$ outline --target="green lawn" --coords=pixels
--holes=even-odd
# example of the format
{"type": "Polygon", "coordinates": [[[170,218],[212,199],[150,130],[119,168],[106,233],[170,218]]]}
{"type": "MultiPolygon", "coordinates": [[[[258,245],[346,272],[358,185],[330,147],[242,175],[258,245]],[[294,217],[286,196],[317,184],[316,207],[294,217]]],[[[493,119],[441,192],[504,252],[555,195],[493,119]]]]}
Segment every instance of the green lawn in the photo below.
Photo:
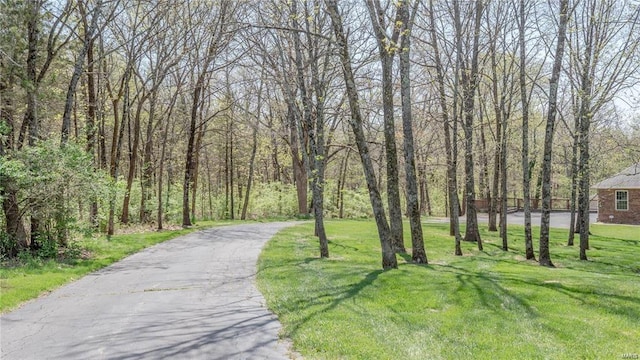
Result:
{"type": "Polygon", "coordinates": [[[105,236],[83,239],[77,243],[86,255],[76,259],[66,260],[41,260],[36,258],[28,257],[19,262],[4,262],[0,268],[0,313],[6,312],[14,308],[23,302],[37,297],[62,285],[108,265],[152,245],[207,227],[229,224],[231,222],[222,222],[204,221],[191,228],[158,232],[154,231],[117,235],[108,240],[105,236]]]}
{"type": "MultiPolygon", "coordinates": [[[[308,359],[618,359],[627,354],[640,354],[640,227],[593,225],[589,262],[578,261],[578,248],[565,246],[567,230],[552,229],[552,259],[558,268],[545,268],[524,260],[522,227],[511,226],[509,230],[510,252],[502,252],[497,234],[481,229],[486,251],[479,253],[474,243],[463,243],[464,257],[453,256],[453,241],[448,235],[447,223],[425,225],[425,242],[430,263],[427,267],[408,264],[409,257],[399,257],[400,265],[397,270],[381,271],[379,245],[374,223],[361,221],[332,221],[327,223],[332,258],[325,260],[318,259],[318,243],[312,236],[313,224],[306,224],[284,230],[265,247],[259,262],[258,285],[265,295],[269,306],[278,316],[284,327],[282,335],[293,339],[295,349],[308,359]]],[[[409,239],[407,224],[405,239],[409,239]]]]}

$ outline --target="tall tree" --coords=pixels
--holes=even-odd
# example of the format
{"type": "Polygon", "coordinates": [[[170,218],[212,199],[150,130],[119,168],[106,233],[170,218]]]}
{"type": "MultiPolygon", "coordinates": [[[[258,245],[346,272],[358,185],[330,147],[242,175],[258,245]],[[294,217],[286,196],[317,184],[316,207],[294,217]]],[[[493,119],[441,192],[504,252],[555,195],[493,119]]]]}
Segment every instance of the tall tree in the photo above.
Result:
{"type": "Polygon", "coordinates": [[[327,0],[325,3],[330,17],[331,17],[337,44],[338,55],[342,66],[351,115],[349,122],[353,132],[363,168],[376,223],[382,251],[382,265],[383,269],[388,269],[397,268],[397,261],[391,240],[390,231],[383,204],[376,181],[373,164],[371,160],[369,149],[364,132],[363,125],[363,121],[355,79],[351,63],[351,58],[346,35],[344,29],[342,17],[339,11],[336,0],[327,0]]]}
{"type": "Polygon", "coordinates": [[[531,184],[531,167],[529,157],[529,100],[526,75],[526,52],[525,29],[526,20],[525,1],[520,0],[518,10],[518,25],[519,31],[518,35],[519,47],[519,59],[520,63],[519,70],[519,83],[522,107],[522,145],[521,162],[523,175],[522,178],[523,200],[524,224],[525,246],[525,255],[527,260],[534,260],[535,258],[533,247],[531,223],[530,182],[531,184]]]}
{"type": "Polygon", "coordinates": [[[98,29],[98,20],[101,14],[102,8],[102,0],[97,0],[94,6],[91,17],[91,21],[89,25],[86,24],[87,13],[86,4],[82,1],[78,1],[78,7],[84,22],[84,33],[82,47],[76,59],[72,75],[67,92],[62,122],[61,139],[61,144],[64,145],[68,140],[71,124],[71,115],[77,86],[83,71],[87,53],[91,49],[95,34],[98,29]]]}
{"type": "MultiPolygon", "coordinates": [[[[444,71],[439,51],[438,38],[436,31],[435,13],[433,4],[433,0],[429,0],[429,12],[431,43],[433,49],[438,91],[438,97],[444,129],[444,134],[447,168],[447,197],[449,206],[450,222],[450,230],[455,240],[455,255],[462,256],[460,241],[461,237],[459,226],[459,206],[457,192],[457,161],[453,148],[456,141],[454,129],[454,139],[452,142],[451,129],[451,122],[449,118],[449,112],[446,95],[444,71]]],[[[457,77],[457,71],[455,76],[457,77]]]]}
{"type": "Polygon", "coordinates": [[[551,173],[552,151],[555,124],[557,113],[557,96],[563,56],[565,48],[565,43],[568,19],[570,15],[569,11],[568,0],[561,0],[559,8],[559,23],[557,37],[557,41],[550,83],[548,100],[549,102],[546,120],[543,160],[542,167],[542,200],[539,250],[539,264],[543,266],[554,267],[550,257],[549,244],[549,224],[551,208],[551,173]]]}
{"type": "MultiPolygon", "coordinates": [[[[0,32],[0,42],[7,45],[14,39],[14,46],[7,49],[0,47],[0,160],[9,160],[12,152],[16,150],[16,123],[15,119],[16,105],[15,96],[19,69],[21,68],[17,58],[22,48],[26,46],[26,41],[22,42],[20,37],[14,35],[15,30],[23,20],[19,15],[24,12],[9,8],[4,2],[0,7],[0,22],[6,26],[7,31],[0,32]]],[[[15,256],[19,251],[28,248],[27,233],[24,224],[20,207],[18,194],[19,188],[17,184],[4,175],[0,173],[0,198],[2,198],[2,208],[4,215],[4,230],[10,241],[15,244],[8,256],[15,256]]]]}
{"type": "Polygon", "coordinates": [[[393,96],[393,62],[395,55],[398,51],[398,42],[402,25],[398,10],[391,26],[391,35],[387,34],[389,26],[387,19],[387,12],[379,0],[367,0],[366,2],[377,44],[381,66],[381,78],[383,114],[387,180],[387,193],[391,236],[395,252],[406,253],[403,238],[402,213],[400,199],[397,148],[395,138],[394,105],[393,96]]]}
{"type": "Polygon", "coordinates": [[[479,57],[479,44],[481,20],[484,7],[483,1],[477,1],[471,4],[474,18],[473,35],[470,64],[467,63],[467,59],[463,55],[463,38],[462,19],[460,9],[459,1],[454,0],[454,18],[456,33],[457,54],[460,67],[462,87],[463,91],[462,97],[463,101],[465,144],[465,190],[466,218],[467,220],[464,241],[470,241],[477,242],[479,250],[483,248],[478,226],[477,213],[475,202],[475,191],[473,151],[473,132],[474,106],[476,91],[479,79],[478,67],[479,57]]]}
{"type": "MultiPolygon", "coordinates": [[[[237,4],[227,0],[220,2],[214,12],[208,13],[211,18],[206,23],[206,30],[203,28],[197,28],[193,31],[207,31],[208,35],[205,41],[202,51],[201,58],[196,59],[198,71],[196,75],[192,93],[192,101],[188,131],[188,138],[183,185],[183,200],[182,225],[186,227],[192,225],[190,213],[190,193],[192,189],[196,163],[196,135],[202,125],[198,122],[203,93],[209,76],[211,75],[211,66],[216,58],[220,53],[229,43],[233,34],[232,28],[234,27],[233,18],[237,4]]],[[[202,11],[202,8],[197,5],[195,11],[202,11]]],[[[201,32],[196,39],[203,34],[201,32]]]]}
{"type": "Polygon", "coordinates": [[[571,33],[569,39],[569,54],[573,77],[570,81],[576,95],[575,104],[576,137],[578,141],[579,159],[577,165],[578,185],[578,226],[580,234],[580,260],[587,260],[586,251],[589,247],[589,229],[590,147],[591,130],[595,117],[620,91],[634,83],[629,81],[640,68],[637,58],[639,34],[638,30],[640,15],[640,8],[622,4],[616,1],[601,1],[589,0],[577,4],[574,20],[576,31],[571,33]]]}
{"type": "MultiPolygon", "coordinates": [[[[405,167],[407,203],[407,210],[410,223],[412,247],[412,261],[415,263],[425,264],[428,262],[424,244],[422,227],[419,204],[417,179],[416,172],[413,127],[410,69],[410,62],[411,34],[413,21],[409,5],[408,0],[403,0],[397,6],[398,19],[401,24],[400,26],[401,38],[399,59],[400,63],[401,96],[402,108],[403,144],[405,167]]],[[[414,7],[413,14],[415,15],[416,9],[414,7]]]]}
{"type": "MultiPolygon", "coordinates": [[[[327,146],[330,138],[325,145],[325,120],[325,107],[327,96],[327,88],[331,78],[329,73],[330,69],[331,41],[320,41],[324,38],[315,35],[324,31],[327,16],[318,16],[321,14],[314,11],[315,17],[310,10],[309,2],[305,2],[305,30],[311,76],[311,84],[315,96],[314,113],[315,123],[310,119],[308,119],[310,150],[312,157],[312,182],[313,208],[315,220],[315,232],[319,239],[321,257],[329,257],[328,241],[324,225],[324,203],[325,171],[327,160],[327,146]],[[313,19],[313,28],[311,24],[313,19]]],[[[310,6],[315,9],[314,4],[310,6]]]]}

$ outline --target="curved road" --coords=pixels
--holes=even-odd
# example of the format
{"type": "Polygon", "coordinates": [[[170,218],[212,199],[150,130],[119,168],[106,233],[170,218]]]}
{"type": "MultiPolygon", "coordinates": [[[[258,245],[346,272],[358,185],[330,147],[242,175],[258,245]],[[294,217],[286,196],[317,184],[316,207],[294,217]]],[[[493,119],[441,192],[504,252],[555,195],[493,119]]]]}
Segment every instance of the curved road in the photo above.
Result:
{"type": "Polygon", "coordinates": [[[293,223],[265,223],[214,228],[197,232],[153,246],[31,302],[0,318],[0,356],[1,360],[56,359],[287,359],[291,356],[285,343],[278,340],[279,322],[264,306],[264,299],[254,284],[257,258],[265,242],[281,229],[293,223]]]}

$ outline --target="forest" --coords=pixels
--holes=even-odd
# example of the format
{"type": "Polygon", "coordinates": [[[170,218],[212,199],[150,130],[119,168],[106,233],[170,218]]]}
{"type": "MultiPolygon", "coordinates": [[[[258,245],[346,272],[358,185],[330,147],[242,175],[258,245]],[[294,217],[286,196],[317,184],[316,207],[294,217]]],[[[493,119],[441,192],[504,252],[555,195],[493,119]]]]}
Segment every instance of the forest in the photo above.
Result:
{"type": "Polygon", "coordinates": [[[461,256],[460,241],[473,241],[482,250],[477,213],[481,201],[487,204],[489,231],[500,231],[504,250],[508,249],[506,213],[519,198],[525,215],[526,258],[534,259],[534,239],[539,245],[539,265],[553,266],[549,252],[549,215],[555,203],[566,202],[573,218],[568,243],[576,236],[582,260],[588,259],[590,185],[640,160],[640,2],[629,0],[565,0],[544,2],[517,0],[373,0],[351,1],[323,0],[290,1],[274,0],[131,1],[123,0],[0,0],[0,251],[3,259],[29,251],[51,256],[80,237],[95,233],[111,235],[129,226],[140,225],[158,230],[177,225],[187,227],[202,219],[314,218],[320,257],[330,257],[324,218],[362,218],[375,220],[381,247],[383,269],[398,267],[394,254],[404,252],[403,219],[409,220],[412,262],[427,263],[428,244],[424,245],[421,221],[430,215],[450,218],[451,250],[461,256]],[[531,210],[542,212],[539,237],[531,232],[531,210]]]}

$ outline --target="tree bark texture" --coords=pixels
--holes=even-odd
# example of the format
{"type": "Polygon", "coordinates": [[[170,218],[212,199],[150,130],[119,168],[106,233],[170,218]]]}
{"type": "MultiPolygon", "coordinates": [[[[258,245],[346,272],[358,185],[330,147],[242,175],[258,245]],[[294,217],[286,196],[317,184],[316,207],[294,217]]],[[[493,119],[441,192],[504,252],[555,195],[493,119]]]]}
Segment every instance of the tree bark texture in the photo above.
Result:
{"type": "Polygon", "coordinates": [[[478,66],[479,44],[480,23],[483,10],[483,5],[481,1],[475,2],[475,19],[473,35],[472,56],[470,69],[467,69],[462,58],[462,28],[458,1],[454,1],[454,8],[457,13],[455,17],[456,24],[457,42],[459,60],[461,63],[461,77],[463,88],[464,131],[465,135],[465,186],[466,214],[467,224],[464,240],[467,241],[477,242],[479,251],[483,249],[482,242],[478,228],[477,213],[475,202],[475,190],[473,152],[473,130],[474,106],[475,94],[478,82],[478,66]]]}
{"type": "Polygon", "coordinates": [[[443,121],[445,142],[445,150],[447,154],[447,190],[450,218],[450,234],[454,236],[455,242],[454,254],[458,256],[462,256],[461,245],[461,236],[459,226],[459,205],[457,193],[457,177],[456,170],[457,164],[451,139],[449,114],[446,97],[444,73],[442,64],[440,58],[439,47],[437,41],[437,36],[435,28],[435,20],[433,4],[433,0],[429,0],[431,32],[431,40],[434,53],[438,90],[441,115],[443,121]]]}
{"type": "Polygon", "coordinates": [[[519,39],[520,50],[519,54],[520,58],[519,79],[522,107],[522,149],[521,160],[523,176],[523,205],[524,217],[525,255],[527,260],[535,260],[532,238],[531,219],[530,189],[531,177],[531,166],[529,162],[529,106],[528,93],[526,85],[526,54],[524,28],[525,30],[525,0],[520,0],[519,13],[520,20],[519,39]]]}
{"type": "Polygon", "coordinates": [[[349,53],[348,44],[345,34],[341,16],[339,12],[336,0],[328,0],[325,2],[330,17],[331,17],[337,44],[337,48],[342,66],[351,115],[349,122],[353,132],[365,175],[366,182],[369,190],[369,194],[380,240],[382,255],[382,265],[383,269],[388,269],[397,268],[397,261],[391,241],[390,230],[384,210],[383,202],[377,187],[373,164],[369,154],[369,150],[363,127],[363,122],[354,75],[351,65],[351,57],[349,53]]]}
{"type": "Polygon", "coordinates": [[[402,24],[401,30],[402,34],[399,58],[400,62],[401,99],[402,105],[403,143],[405,166],[406,183],[407,209],[411,231],[412,253],[412,262],[420,264],[427,264],[428,260],[424,245],[423,233],[420,214],[415,159],[413,128],[413,122],[411,104],[410,59],[410,36],[412,21],[407,1],[402,1],[398,8],[399,17],[402,24]]]}
{"type": "Polygon", "coordinates": [[[397,253],[406,253],[403,236],[402,211],[401,207],[399,185],[398,160],[397,149],[395,138],[394,107],[393,94],[393,60],[396,52],[399,33],[398,25],[394,25],[393,35],[390,39],[386,33],[386,15],[380,4],[379,0],[367,0],[366,4],[370,15],[372,25],[377,41],[382,73],[382,96],[385,152],[386,156],[387,194],[392,245],[397,253]]]}
{"type": "Polygon", "coordinates": [[[551,173],[552,151],[555,124],[557,112],[557,98],[558,86],[562,63],[568,18],[568,0],[561,0],[560,5],[560,16],[557,45],[555,52],[552,74],[550,81],[549,104],[546,122],[544,148],[542,170],[542,202],[539,252],[539,264],[542,266],[552,267],[554,266],[551,260],[549,248],[549,224],[551,208],[551,173]]]}

